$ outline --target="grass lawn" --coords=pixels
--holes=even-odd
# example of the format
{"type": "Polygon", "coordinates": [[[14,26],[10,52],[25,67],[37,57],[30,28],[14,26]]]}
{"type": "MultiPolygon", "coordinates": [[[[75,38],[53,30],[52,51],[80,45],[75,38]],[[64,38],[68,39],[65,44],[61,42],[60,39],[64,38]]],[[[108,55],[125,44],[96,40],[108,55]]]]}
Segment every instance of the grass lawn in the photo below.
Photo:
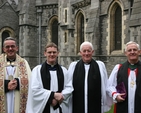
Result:
{"type": "Polygon", "coordinates": [[[106,112],[107,113],[113,113],[113,106],[112,106],[110,111],[106,112]]]}

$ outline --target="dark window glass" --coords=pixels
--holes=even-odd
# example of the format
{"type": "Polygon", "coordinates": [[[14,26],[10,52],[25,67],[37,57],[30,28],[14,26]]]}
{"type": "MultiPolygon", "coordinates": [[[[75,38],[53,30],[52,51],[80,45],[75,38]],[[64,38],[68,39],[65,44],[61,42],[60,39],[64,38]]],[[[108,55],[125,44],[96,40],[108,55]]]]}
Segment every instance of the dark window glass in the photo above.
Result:
{"type": "Polygon", "coordinates": [[[67,21],[67,10],[65,10],[65,24],[67,21]]]}
{"type": "Polygon", "coordinates": [[[65,31],[65,44],[67,41],[67,33],[65,31]]]}
{"type": "Polygon", "coordinates": [[[122,20],[121,8],[118,6],[115,12],[115,50],[121,50],[121,47],[122,43],[121,45],[122,41],[121,42],[122,36],[121,38],[122,35],[122,29],[121,31],[122,27],[122,26],[121,22],[122,24],[121,20],[122,20]]]}
{"type": "Polygon", "coordinates": [[[52,31],[51,29],[52,33],[52,42],[54,42],[57,46],[58,44],[58,22],[59,21],[55,20],[54,21],[52,24],[52,31]]]}
{"type": "Polygon", "coordinates": [[[84,42],[84,16],[82,14],[81,18],[80,22],[81,20],[80,29],[80,43],[84,42]]]}
{"type": "Polygon", "coordinates": [[[77,32],[78,30],[77,37],[77,54],[79,52],[80,46],[83,41],[84,43],[84,17],[82,13],[80,13],[78,17],[77,32]]]}
{"type": "MultiPolygon", "coordinates": [[[[2,34],[2,47],[0,47],[3,48],[3,43],[5,39],[6,38],[10,36],[8,32],[4,31],[2,34]]],[[[3,49],[2,49],[2,53],[3,53],[3,49]]]]}

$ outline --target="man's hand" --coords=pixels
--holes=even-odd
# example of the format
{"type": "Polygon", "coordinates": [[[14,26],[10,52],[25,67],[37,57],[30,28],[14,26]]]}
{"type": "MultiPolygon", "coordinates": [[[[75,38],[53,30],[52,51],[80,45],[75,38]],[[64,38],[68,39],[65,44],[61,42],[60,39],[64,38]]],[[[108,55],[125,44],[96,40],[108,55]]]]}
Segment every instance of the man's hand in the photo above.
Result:
{"type": "Polygon", "coordinates": [[[13,79],[15,80],[10,80],[10,82],[8,84],[8,90],[15,90],[17,86],[17,80],[13,79]]]}
{"type": "Polygon", "coordinates": [[[119,102],[123,102],[125,99],[121,97],[126,94],[124,93],[117,95],[116,99],[118,103],[119,102]]]}
{"type": "Polygon", "coordinates": [[[52,102],[51,106],[53,106],[53,107],[57,105],[58,101],[55,99],[53,99],[52,102]]]}
{"type": "Polygon", "coordinates": [[[62,93],[55,93],[54,95],[55,101],[56,99],[59,103],[63,103],[62,102],[64,99],[62,93]]]}

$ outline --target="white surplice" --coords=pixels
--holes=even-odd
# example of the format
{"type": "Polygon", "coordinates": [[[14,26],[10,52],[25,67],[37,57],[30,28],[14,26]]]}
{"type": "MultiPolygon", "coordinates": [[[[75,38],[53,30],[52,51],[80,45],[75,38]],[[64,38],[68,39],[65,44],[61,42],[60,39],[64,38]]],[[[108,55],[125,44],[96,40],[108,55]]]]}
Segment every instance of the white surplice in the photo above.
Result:
{"type": "MultiPolygon", "coordinates": [[[[112,104],[111,101],[106,93],[106,89],[107,83],[108,78],[106,68],[103,62],[99,61],[96,61],[98,64],[100,70],[101,78],[101,95],[102,93],[101,100],[101,113],[103,113],[110,110],[112,104]]],[[[85,87],[85,93],[84,91],[85,97],[84,96],[85,104],[85,113],[87,113],[87,107],[88,109],[87,102],[87,97],[88,99],[87,94],[88,96],[87,91],[88,93],[87,88],[87,86],[88,82],[87,84],[88,73],[90,65],[90,64],[88,65],[84,64],[85,70],[85,85],[84,89],[85,87]]],[[[69,72],[69,76],[71,76],[71,78],[72,78],[74,70],[75,70],[75,67],[77,63],[77,61],[73,62],[72,62],[69,67],[68,72],[69,72]]],[[[71,113],[72,113],[72,111],[68,112],[71,113]]],[[[72,109],[71,107],[70,109],[72,109]]]]}
{"type": "MultiPolygon", "coordinates": [[[[136,84],[136,75],[135,70],[130,70],[130,72],[128,78],[128,113],[134,113],[134,100],[135,96],[136,84]],[[132,86],[131,82],[134,82],[134,85],[132,86]]],[[[112,71],[109,78],[108,83],[107,92],[110,97],[113,98],[113,102],[117,103],[116,99],[115,101],[117,95],[120,93],[116,93],[112,96],[113,93],[118,91],[116,91],[117,81],[117,75],[119,68],[119,64],[117,64],[112,71]]]]}
{"type": "MultiPolygon", "coordinates": [[[[6,108],[7,113],[14,113],[19,112],[19,108],[20,110],[19,106],[20,102],[19,101],[15,101],[17,100],[15,99],[20,100],[19,98],[20,98],[19,92],[21,91],[14,90],[12,91],[10,91],[6,93],[6,104],[7,102],[6,106],[7,110],[6,108]]],[[[19,80],[19,87],[21,83],[20,84],[20,79],[18,71],[19,71],[17,66],[15,64],[14,66],[8,65],[7,67],[6,65],[5,72],[5,76],[6,74],[5,79],[8,80],[9,80],[9,76],[14,76],[11,78],[15,79],[13,78],[18,78],[19,80]]],[[[28,78],[30,76],[31,72],[28,62],[25,60],[24,60],[26,68],[28,73],[28,78]]],[[[28,79],[29,81],[29,78],[28,79]]]]}
{"type": "MultiPolygon", "coordinates": [[[[47,103],[49,98],[52,91],[58,91],[58,87],[57,72],[55,71],[50,71],[51,82],[50,86],[50,90],[44,89],[42,82],[40,71],[41,69],[41,65],[39,65],[35,67],[32,71],[31,79],[29,88],[27,104],[26,109],[26,113],[42,113],[47,103]]],[[[73,90],[71,78],[69,78],[67,69],[65,67],[61,66],[62,69],[64,74],[64,90],[63,88],[62,92],[64,99],[60,106],[61,106],[63,113],[68,113],[69,109],[69,105],[70,97],[72,93],[73,90]]],[[[50,106],[50,113],[59,113],[59,109],[54,110],[52,106],[50,106]]]]}
{"type": "MultiPolygon", "coordinates": [[[[7,103],[7,113],[14,113],[14,105],[15,101],[14,103],[15,99],[14,100],[15,97],[14,90],[12,91],[10,91],[6,93],[7,103]]],[[[9,80],[9,76],[13,76],[13,78],[15,78],[15,74],[16,68],[15,66],[10,66],[12,65],[6,67],[6,80],[9,80]]]]}

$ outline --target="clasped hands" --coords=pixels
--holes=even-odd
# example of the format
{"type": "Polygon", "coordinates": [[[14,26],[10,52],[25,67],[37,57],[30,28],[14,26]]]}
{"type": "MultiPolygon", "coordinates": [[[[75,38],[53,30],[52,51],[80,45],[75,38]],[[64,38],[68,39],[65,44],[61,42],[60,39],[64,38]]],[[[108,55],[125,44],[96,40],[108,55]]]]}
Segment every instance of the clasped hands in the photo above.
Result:
{"type": "Polygon", "coordinates": [[[54,106],[58,104],[58,103],[61,104],[64,99],[62,93],[54,93],[54,99],[52,101],[52,106],[54,106]]]}
{"type": "Polygon", "coordinates": [[[8,84],[8,90],[11,90],[9,91],[14,90],[15,90],[17,86],[17,80],[15,79],[11,80],[10,81],[8,84]]]}

